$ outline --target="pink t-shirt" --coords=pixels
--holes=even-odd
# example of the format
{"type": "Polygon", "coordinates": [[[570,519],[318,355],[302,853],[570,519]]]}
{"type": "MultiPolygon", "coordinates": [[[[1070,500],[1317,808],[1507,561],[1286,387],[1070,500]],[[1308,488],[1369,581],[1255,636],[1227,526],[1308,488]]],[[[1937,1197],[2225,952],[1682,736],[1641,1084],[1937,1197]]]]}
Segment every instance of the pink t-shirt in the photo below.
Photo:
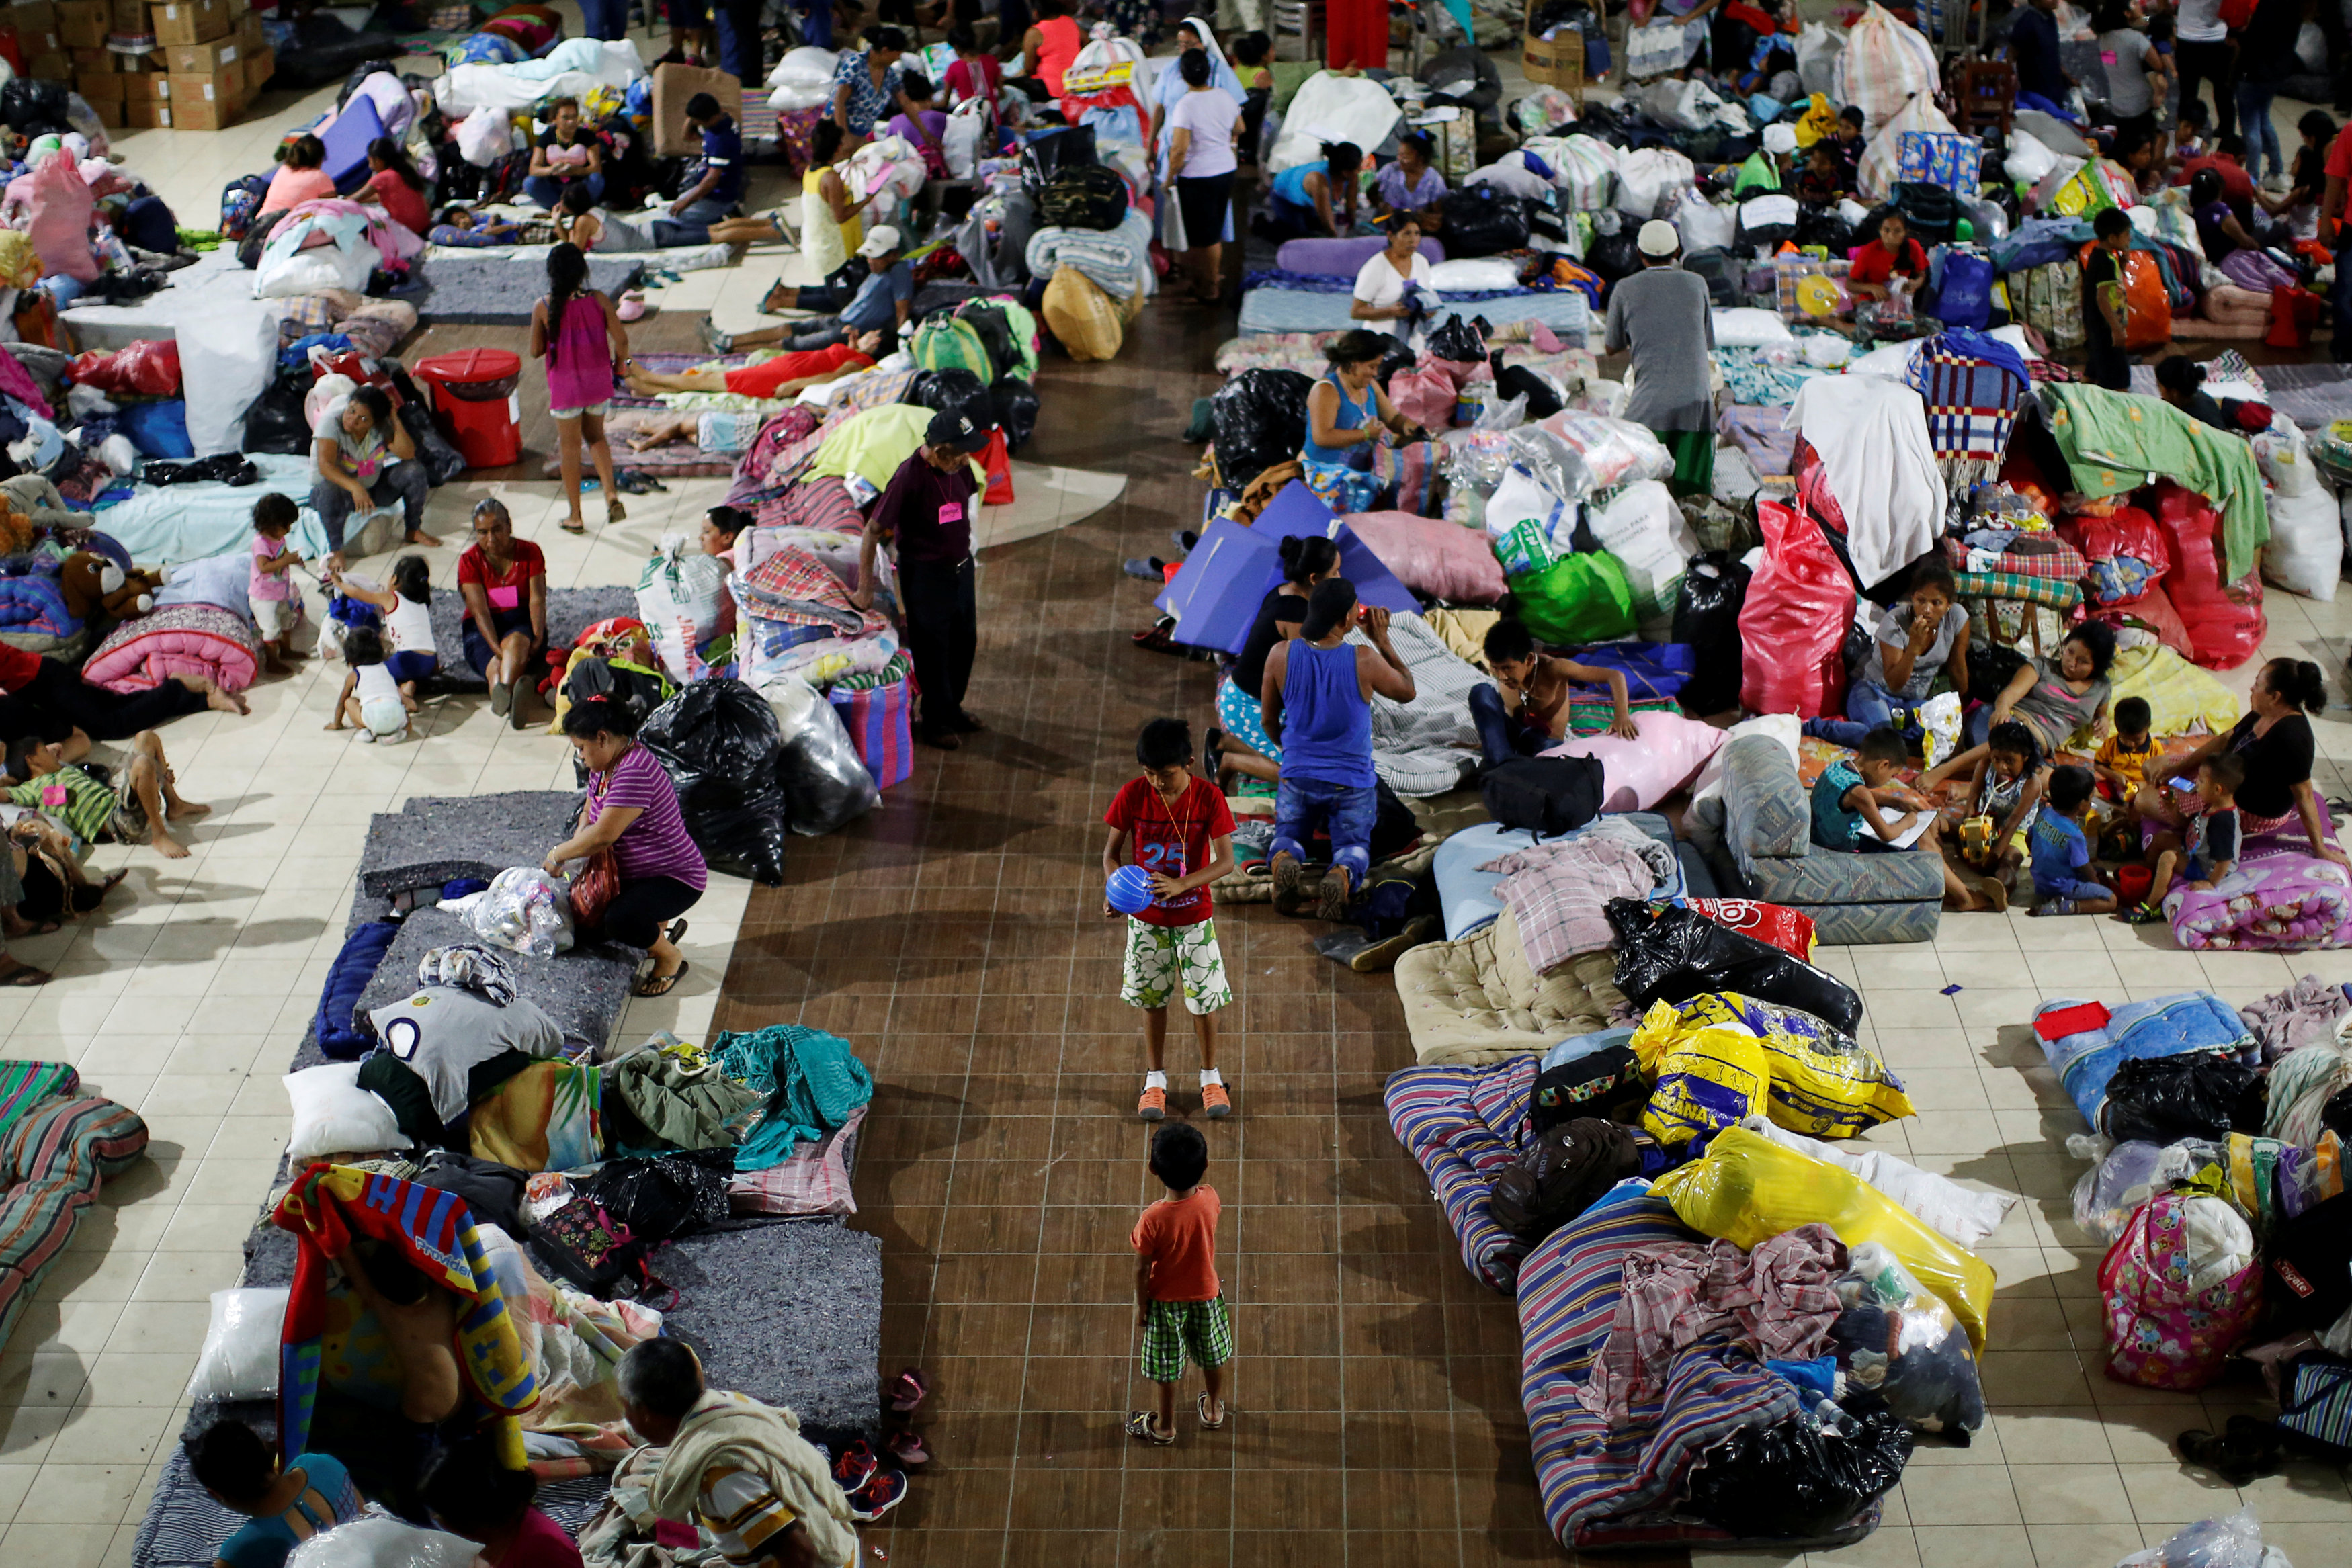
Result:
{"type": "Polygon", "coordinates": [[[334,197],[337,193],[334,180],[321,169],[298,170],[281,163],[273,175],[259,212],[266,213],[297,206],[306,202],[334,197]]]}
{"type": "Polygon", "coordinates": [[[534,1507],[526,1511],[520,1531],[503,1556],[499,1559],[497,1568],[583,1568],[583,1558],[572,1539],[552,1518],[534,1507]]]}
{"type": "Polygon", "coordinates": [[[284,539],[272,539],[256,532],[252,539],[251,552],[254,559],[249,581],[249,597],[256,600],[288,601],[293,597],[293,591],[284,573],[265,572],[260,562],[276,559],[286,552],[286,545],[284,539]]]}
{"type": "Polygon", "coordinates": [[[591,774],[589,794],[593,819],[610,807],[636,807],[640,812],[612,844],[617,872],[625,882],[648,877],[669,877],[699,892],[707,886],[708,873],[704,857],[685,829],[674,785],[663,767],[642,744],[631,746],[607,775],[591,774]]]}

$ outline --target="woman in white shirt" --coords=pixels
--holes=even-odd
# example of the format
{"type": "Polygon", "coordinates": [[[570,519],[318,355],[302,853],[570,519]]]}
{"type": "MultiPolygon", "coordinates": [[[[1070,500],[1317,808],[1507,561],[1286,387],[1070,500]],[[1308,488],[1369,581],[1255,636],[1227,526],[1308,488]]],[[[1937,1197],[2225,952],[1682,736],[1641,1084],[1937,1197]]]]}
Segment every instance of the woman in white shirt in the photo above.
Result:
{"type": "Polygon", "coordinates": [[[1168,111],[1169,143],[1168,164],[1187,240],[1182,257],[1195,300],[1215,304],[1221,293],[1222,240],[1231,208],[1242,105],[1233,95],[1213,84],[1213,66],[1203,49],[1187,49],[1175,66],[1188,89],[1168,111]]]}
{"type": "Polygon", "coordinates": [[[1391,323],[1391,330],[1402,341],[1410,339],[1412,314],[1404,300],[1408,284],[1415,284],[1435,295],[1431,262],[1417,250],[1423,235],[1417,219],[1403,214],[1392,221],[1386,247],[1369,259],[1360,271],[1353,290],[1352,319],[1361,321],[1391,323]]]}

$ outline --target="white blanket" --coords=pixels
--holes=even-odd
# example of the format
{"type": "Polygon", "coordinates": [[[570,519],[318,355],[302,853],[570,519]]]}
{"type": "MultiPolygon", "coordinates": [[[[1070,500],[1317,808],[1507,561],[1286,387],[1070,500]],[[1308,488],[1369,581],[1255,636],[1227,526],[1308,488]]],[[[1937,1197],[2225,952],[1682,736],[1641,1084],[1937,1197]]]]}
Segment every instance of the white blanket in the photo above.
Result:
{"type": "Polygon", "coordinates": [[[1326,70],[1312,77],[1301,86],[1283,117],[1281,130],[1266,165],[1269,175],[1318,159],[1323,144],[1348,141],[1367,152],[1382,144],[1402,117],[1395,100],[1377,83],[1360,77],[1344,77],[1326,70]]]}
{"type": "MultiPolygon", "coordinates": [[[[1453,653],[1419,615],[1402,612],[1392,614],[1389,629],[1391,644],[1415,676],[1416,696],[1403,705],[1376,695],[1370,700],[1375,773],[1399,796],[1433,796],[1458,787],[1481,760],[1468,708],[1469,692],[1489,677],[1453,653]]],[[[1350,632],[1349,643],[1370,646],[1362,632],[1350,632]]]]}
{"type": "Polygon", "coordinates": [[[456,119],[485,105],[506,114],[531,107],[553,96],[581,97],[598,86],[624,88],[646,74],[635,45],[625,40],[568,39],[542,58],[512,65],[460,64],[445,72],[436,89],[442,110],[456,119]]]}
{"type": "Polygon", "coordinates": [[[1784,423],[1811,443],[1821,456],[1827,486],[1844,515],[1853,567],[1865,587],[1879,583],[1931,549],[1944,519],[1948,491],[1927,438],[1924,405],[1918,392],[1892,379],[1851,374],[1812,378],[1802,384],[1784,423]]]}
{"type": "Polygon", "coordinates": [[[1760,1117],[1750,1117],[1744,1124],[1751,1131],[1804,1155],[1843,1167],[1940,1234],[1963,1248],[1975,1249],[1998,1229],[2010,1209],[2021,1200],[2007,1194],[1977,1192],[1915,1166],[1880,1149],[1859,1155],[1780,1127],[1760,1117]]]}

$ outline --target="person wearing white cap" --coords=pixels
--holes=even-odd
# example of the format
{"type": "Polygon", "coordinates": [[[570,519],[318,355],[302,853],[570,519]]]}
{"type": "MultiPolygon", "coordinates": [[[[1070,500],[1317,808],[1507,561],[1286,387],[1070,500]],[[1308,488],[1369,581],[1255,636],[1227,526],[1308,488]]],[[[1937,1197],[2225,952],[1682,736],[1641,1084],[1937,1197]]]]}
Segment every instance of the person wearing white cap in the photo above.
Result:
{"type": "Polygon", "coordinates": [[[780,346],[799,353],[852,340],[868,332],[884,333],[883,352],[890,352],[896,334],[905,331],[910,316],[914,287],[911,266],[901,256],[903,243],[899,229],[881,224],[867,233],[857,252],[868,269],[853,289],[847,283],[772,287],[761,302],[761,309],[838,311],[788,326],[761,329],[740,334],[719,333],[706,318],[700,330],[713,352],[722,354],[757,347],[780,346]]]}
{"type": "Polygon", "coordinates": [[[1671,223],[1654,219],[1643,225],[1636,238],[1644,270],[1619,280],[1610,291],[1604,342],[1606,353],[1630,353],[1632,392],[1622,417],[1652,429],[1675,457],[1675,480],[1704,495],[1712,486],[1715,427],[1709,373],[1714,341],[1708,290],[1703,278],[1680,267],[1680,238],[1671,223]]]}
{"type": "Polygon", "coordinates": [[[1760,149],[1741,163],[1735,183],[1735,195],[1743,199],[1749,195],[1780,192],[1785,187],[1797,148],[1796,127],[1782,121],[1765,126],[1760,149]]]}

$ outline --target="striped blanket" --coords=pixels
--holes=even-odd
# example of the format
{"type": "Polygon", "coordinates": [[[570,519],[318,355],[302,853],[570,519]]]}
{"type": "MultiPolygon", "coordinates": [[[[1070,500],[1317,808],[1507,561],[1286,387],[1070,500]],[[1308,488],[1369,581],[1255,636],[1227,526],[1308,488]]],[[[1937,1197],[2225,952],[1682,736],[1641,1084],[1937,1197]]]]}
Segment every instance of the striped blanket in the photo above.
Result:
{"type": "Polygon", "coordinates": [[[1906,380],[1924,402],[1929,444],[1949,486],[1990,479],[2005,454],[2017,412],[2030,384],[2008,367],[1941,350],[1933,342],[1914,356],[1906,380]]]}
{"type": "Polygon", "coordinates": [[[1033,232],[1025,251],[1025,262],[1033,277],[1049,278],[1065,265],[1075,268],[1115,299],[1129,299],[1139,292],[1150,293],[1153,272],[1148,255],[1152,237],[1150,220],[1132,207],[1118,227],[1106,231],[1045,226],[1033,232]]]}
{"type": "MultiPolygon", "coordinates": [[[[31,1061],[0,1061],[0,1137],[4,1137],[9,1129],[37,1103],[51,1095],[70,1093],[79,1086],[79,1072],[70,1064],[31,1061]]],[[[0,1180],[6,1180],[6,1173],[0,1171],[0,1180]]]]}
{"type": "Polygon", "coordinates": [[[1492,1218],[1489,1197],[1493,1176],[1516,1157],[1516,1139],[1527,1124],[1528,1102],[1538,1063],[1535,1056],[1520,1056],[1489,1067],[1414,1066],[1391,1073],[1382,1095],[1391,1124],[1401,1145],[1422,1167],[1459,1242],[1466,1269],[1483,1283],[1507,1295],[1514,1290],[1528,1246],[1505,1231],[1492,1218]]]}

